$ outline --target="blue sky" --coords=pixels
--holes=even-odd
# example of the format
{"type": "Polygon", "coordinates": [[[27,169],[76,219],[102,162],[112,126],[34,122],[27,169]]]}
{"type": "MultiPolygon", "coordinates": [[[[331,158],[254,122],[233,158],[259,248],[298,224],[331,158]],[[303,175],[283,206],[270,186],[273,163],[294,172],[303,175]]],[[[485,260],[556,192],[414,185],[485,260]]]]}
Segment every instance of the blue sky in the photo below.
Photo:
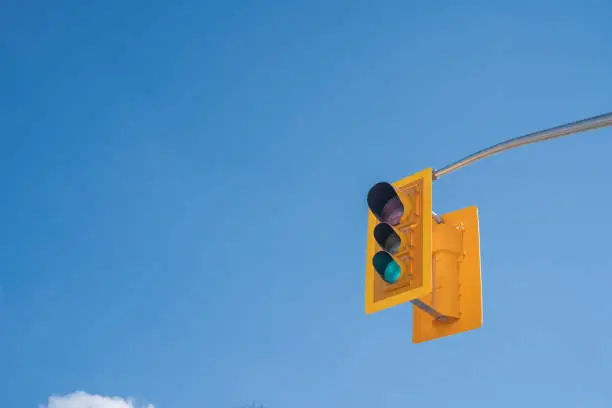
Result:
{"type": "MultiPolygon", "coordinates": [[[[484,314],[483,329],[419,345],[411,345],[411,309],[405,305],[367,316],[363,306],[367,191],[375,181],[393,181],[427,167],[439,168],[467,154],[510,137],[612,110],[611,4],[605,1],[421,2],[309,1],[209,2],[156,0],[89,2],[5,1],[0,14],[0,189],[0,407],[84,408],[84,394],[128,398],[160,408],[235,407],[256,401],[271,408],[352,407],[611,407],[612,354],[610,244],[612,190],[609,175],[612,128],[525,147],[472,165],[434,183],[434,208],[439,214],[475,204],[480,210],[484,314]]],[[[129,406],[120,402],[100,399],[97,408],[129,406]]]]}

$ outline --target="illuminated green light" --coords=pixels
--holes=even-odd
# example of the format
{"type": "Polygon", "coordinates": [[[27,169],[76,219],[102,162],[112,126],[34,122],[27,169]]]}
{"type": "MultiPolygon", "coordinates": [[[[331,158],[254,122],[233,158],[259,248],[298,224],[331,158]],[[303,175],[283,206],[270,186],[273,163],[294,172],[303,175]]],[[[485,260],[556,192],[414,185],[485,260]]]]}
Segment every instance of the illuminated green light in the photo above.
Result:
{"type": "Polygon", "coordinates": [[[401,274],[401,269],[397,262],[393,261],[386,266],[386,267],[384,271],[383,278],[386,282],[391,283],[396,283],[399,278],[401,274]]]}
{"type": "Polygon", "coordinates": [[[384,251],[378,251],[373,258],[373,265],[375,269],[382,279],[386,282],[390,284],[396,283],[401,276],[401,268],[399,264],[394,260],[390,254],[384,251]]]}

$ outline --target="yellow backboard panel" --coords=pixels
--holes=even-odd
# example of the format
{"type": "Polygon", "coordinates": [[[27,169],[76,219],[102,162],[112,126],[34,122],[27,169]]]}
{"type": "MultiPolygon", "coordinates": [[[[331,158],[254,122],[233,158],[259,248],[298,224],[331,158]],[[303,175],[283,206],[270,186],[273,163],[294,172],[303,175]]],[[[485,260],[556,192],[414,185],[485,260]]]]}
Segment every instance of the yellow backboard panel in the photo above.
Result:
{"type": "MultiPolygon", "coordinates": [[[[454,266],[458,272],[458,319],[450,322],[439,322],[419,307],[413,306],[413,343],[418,343],[480,328],[483,321],[482,292],[480,246],[480,239],[477,207],[473,206],[442,215],[445,224],[455,226],[461,233],[461,240],[462,254],[457,258],[458,266],[454,266]]],[[[434,284],[433,292],[419,299],[429,305],[435,305],[436,283],[434,284]]],[[[447,271],[434,270],[434,281],[437,275],[447,271]]],[[[436,229],[434,225],[433,235],[435,240],[436,229]]]]}

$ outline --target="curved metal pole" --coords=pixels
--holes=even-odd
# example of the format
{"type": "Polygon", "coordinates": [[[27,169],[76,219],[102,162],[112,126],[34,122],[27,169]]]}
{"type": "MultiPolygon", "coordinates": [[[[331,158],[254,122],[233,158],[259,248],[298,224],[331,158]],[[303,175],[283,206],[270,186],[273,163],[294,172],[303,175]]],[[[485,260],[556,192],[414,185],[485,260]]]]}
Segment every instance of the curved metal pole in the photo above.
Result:
{"type": "Polygon", "coordinates": [[[504,151],[524,145],[547,140],[558,137],[600,128],[612,125],[612,112],[574,122],[549,129],[529,134],[504,141],[488,148],[479,151],[458,161],[438,170],[434,171],[433,178],[435,180],[451,172],[466,166],[476,161],[504,151]]]}

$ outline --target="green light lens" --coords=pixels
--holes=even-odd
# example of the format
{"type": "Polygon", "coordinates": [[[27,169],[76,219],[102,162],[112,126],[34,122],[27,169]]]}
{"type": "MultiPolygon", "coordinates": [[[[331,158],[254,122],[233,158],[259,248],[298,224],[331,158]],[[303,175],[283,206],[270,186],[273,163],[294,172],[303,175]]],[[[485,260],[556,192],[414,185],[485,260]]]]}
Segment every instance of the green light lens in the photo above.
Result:
{"type": "Polygon", "coordinates": [[[395,261],[391,261],[386,267],[384,271],[383,278],[386,282],[391,283],[395,283],[399,278],[401,273],[401,269],[399,265],[395,261]]]}
{"type": "Polygon", "coordinates": [[[388,252],[380,251],[374,255],[373,260],[373,265],[376,271],[382,279],[386,282],[390,284],[394,284],[400,279],[401,275],[401,269],[400,265],[396,262],[388,252]]]}

